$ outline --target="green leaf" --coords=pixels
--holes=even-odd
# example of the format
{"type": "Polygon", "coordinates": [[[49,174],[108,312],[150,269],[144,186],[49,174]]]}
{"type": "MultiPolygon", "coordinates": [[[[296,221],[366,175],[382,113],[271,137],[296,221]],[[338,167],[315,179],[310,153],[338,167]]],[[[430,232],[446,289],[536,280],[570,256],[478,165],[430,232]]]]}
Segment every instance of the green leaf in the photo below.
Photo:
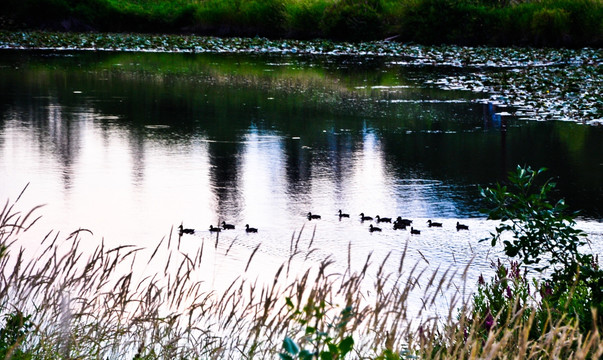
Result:
{"type": "Polygon", "coordinates": [[[304,360],[312,360],[315,354],[309,351],[304,349],[299,354],[299,359],[304,360]]]}
{"type": "Polygon", "coordinates": [[[304,360],[312,360],[315,354],[309,351],[304,349],[299,354],[299,359],[304,360]]]}
{"type": "Polygon", "coordinates": [[[323,360],[333,360],[333,356],[330,352],[324,351],[320,353],[320,359],[323,360]]]}
{"type": "Polygon", "coordinates": [[[286,336],[283,342],[283,347],[287,353],[294,355],[297,355],[299,352],[299,348],[295,342],[290,338],[286,336]]]}
{"type": "Polygon", "coordinates": [[[339,345],[339,348],[341,352],[342,357],[344,357],[348,352],[352,350],[354,344],[354,340],[352,336],[347,336],[349,337],[344,338],[339,345]]]}

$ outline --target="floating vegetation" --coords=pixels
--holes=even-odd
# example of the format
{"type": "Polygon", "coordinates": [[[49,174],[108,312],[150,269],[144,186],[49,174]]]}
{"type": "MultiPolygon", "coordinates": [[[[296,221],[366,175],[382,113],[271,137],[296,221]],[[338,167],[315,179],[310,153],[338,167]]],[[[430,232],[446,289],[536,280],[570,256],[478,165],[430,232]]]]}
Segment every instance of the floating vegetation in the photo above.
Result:
{"type": "Polygon", "coordinates": [[[492,94],[486,101],[505,106],[511,106],[517,109],[512,115],[532,120],[571,120],[593,125],[603,125],[602,113],[603,107],[603,100],[601,90],[603,86],[600,64],[593,66],[581,64],[569,64],[565,65],[541,66],[540,67],[526,66],[487,72],[474,73],[457,76],[450,76],[433,80],[428,80],[424,82],[443,89],[458,90],[468,90],[478,92],[486,92],[492,94]]]}
{"type": "Polygon", "coordinates": [[[441,78],[441,72],[431,72],[436,78],[425,77],[416,79],[426,85],[448,90],[464,90],[491,94],[489,101],[519,109],[514,115],[535,120],[571,120],[588,124],[603,125],[602,114],[603,108],[601,66],[603,57],[600,49],[585,48],[577,49],[466,47],[454,46],[427,46],[403,44],[387,41],[352,43],[323,40],[302,41],[298,40],[271,40],[264,38],[227,38],[192,36],[97,33],[4,32],[0,32],[0,49],[31,49],[200,53],[302,54],[311,55],[393,57],[388,66],[423,67],[447,67],[462,70],[462,74],[451,75],[441,78]]]}

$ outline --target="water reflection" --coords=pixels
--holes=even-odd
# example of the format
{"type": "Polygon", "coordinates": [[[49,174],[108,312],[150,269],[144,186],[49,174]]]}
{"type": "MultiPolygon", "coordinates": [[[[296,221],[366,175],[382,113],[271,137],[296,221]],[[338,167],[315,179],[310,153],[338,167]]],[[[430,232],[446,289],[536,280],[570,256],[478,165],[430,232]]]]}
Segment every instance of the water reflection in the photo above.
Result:
{"type": "MultiPolygon", "coordinates": [[[[467,243],[486,236],[491,229],[481,214],[477,186],[499,181],[517,164],[549,167],[568,203],[583,210],[596,239],[601,239],[600,221],[603,217],[603,130],[566,123],[531,123],[500,116],[500,110],[472,101],[476,94],[433,89],[412,80],[420,70],[392,68],[380,62],[367,62],[357,68],[349,58],[344,65],[315,59],[268,58],[237,56],[157,54],[79,54],[69,58],[45,57],[43,53],[11,53],[0,68],[0,177],[2,198],[14,197],[26,183],[32,182],[27,194],[30,204],[49,203],[45,213],[46,227],[67,231],[86,226],[113,244],[134,243],[147,246],[181,223],[200,230],[199,235],[190,238],[191,246],[212,238],[206,229],[223,221],[237,225],[235,231],[221,233],[220,240],[251,250],[261,242],[260,252],[275,261],[289,257],[291,234],[305,227],[302,241],[317,259],[332,253],[342,255],[350,246],[359,265],[372,250],[384,257],[390,251],[399,252],[407,242],[418,259],[447,265],[472,258],[476,253],[467,243]],[[386,227],[382,234],[368,234],[368,223],[360,223],[358,214],[413,217],[416,227],[426,230],[419,238],[386,227]],[[460,218],[468,219],[473,232],[459,235],[452,225],[460,218]],[[444,230],[425,229],[427,218],[445,222],[444,230]],[[261,237],[254,237],[242,231],[246,223],[259,228],[261,237]],[[323,215],[323,220],[308,222],[305,217],[308,211],[323,215]],[[352,216],[341,222],[336,214],[340,208],[352,216]]],[[[488,266],[485,256],[475,266],[479,269],[488,266]]]]}

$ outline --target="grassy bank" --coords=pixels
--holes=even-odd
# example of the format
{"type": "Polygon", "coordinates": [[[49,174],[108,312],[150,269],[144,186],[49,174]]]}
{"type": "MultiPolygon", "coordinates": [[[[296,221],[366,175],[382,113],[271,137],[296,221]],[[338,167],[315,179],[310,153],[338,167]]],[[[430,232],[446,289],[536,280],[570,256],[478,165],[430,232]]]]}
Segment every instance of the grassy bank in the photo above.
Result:
{"type": "Polygon", "coordinates": [[[53,30],[84,31],[191,33],[203,35],[234,36],[265,36],[273,38],[296,38],[300,39],[321,38],[350,41],[383,39],[393,37],[398,41],[428,44],[493,45],[499,46],[516,45],[581,47],[586,46],[600,47],[603,43],[603,3],[599,0],[459,0],[195,0],[18,0],[5,0],[0,5],[0,26],[10,29],[38,28],[53,30]]]}
{"type": "Polygon", "coordinates": [[[522,244],[522,236],[515,236],[512,242],[505,242],[505,251],[519,249],[523,262],[544,265],[539,258],[545,253],[551,257],[547,264],[565,263],[566,267],[553,270],[552,282],[539,283],[528,280],[519,262],[493,264],[495,275],[488,283],[481,278],[476,293],[469,297],[464,296],[466,272],[427,268],[407,261],[405,249],[376,262],[369,253],[364,264],[348,264],[343,272],[331,272],[332,260],[307,263],[311,247],[292,236],[290,257],[261,281],[247,274],[258,257],[257,248],[250,250],[239,276],[217,289],[206,285],[222,283],[211,279],[217,274],[204,268],[207,261],[222,261],[234,244],[220,245],[219,237],[206,237],[190,252],[175,234],[146,249],[124,245],[109,249],[101,242],[93,251],[83,249],[94,240],[90,231],[80,229],[66,236],[49,231],[33,259],[22,249],[16,250],[15,241],[35,225],[40,209],[21,213],[17,201],[7,203],[0,213],[0,332],[0,357],[18,359],[168,359],[339,359],[348,358],[390,360],[407,359],[451,359],[478,358],[525,359],[536,358],[599,359],[603,353],[603,346],[598,329],[601,325],[601,273],[593,256],[579,254],[572,246],[581,244],[580,232],[572,229],[571,217],[560,215],[563,203],[552,205],[545,200],[547,193],[555,186],[548,182],[541,186],[534,186],[538,172],[520,168],[508,188],[483,189],[485,197],[500,205],[491,215],[500,218],[516,214],[519,227],[501,224],[496,232],[513,231],[530,234],[521,217],[523,210],[530,214],[530,224],[538,224],[539,237],[529,239],[536,247],[522,244]],[[443,298],[449,299],[445,311],[434,311],[443,298]],[[391,274],[383,270],[387,261],[397,264],[391,274]],[[512,192],[515,186],[520,186],[524,194],[512,192]],[[582,273],[576,274],[574,265],[580,266],[582,273]]]}

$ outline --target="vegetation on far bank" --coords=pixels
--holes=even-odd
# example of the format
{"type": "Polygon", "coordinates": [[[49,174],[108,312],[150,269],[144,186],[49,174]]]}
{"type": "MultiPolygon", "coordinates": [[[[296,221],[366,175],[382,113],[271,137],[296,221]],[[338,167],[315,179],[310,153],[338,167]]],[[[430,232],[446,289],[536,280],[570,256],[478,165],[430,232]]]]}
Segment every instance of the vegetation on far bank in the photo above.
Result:
{"type": "Polygon", "coordinates": [[[352,41],[393,38],[397,41],[428,44],[491,45],[500,46],[517,45],[566,47],[601,46],[603,42],[603,3],[599,0],[358,0],[174,0],[168,1],[140,0],[3,0],[0,5],[0,27],[7,29],[36,29],[78,31],[176,33],[224,36],[264,36],[272,38],[325,39],[352,41]]]}
{"type": "MultiPolygon", "coordinates": [[[[564,201],[551,202],[548,196],[556,185],[550,181],[540,182],[541,171],[518,167],[504,184],[481,190],[490,207],[489,218],[501,220],[490,240],[493,246],[500,241],[509,260],[493,262],[495,275],[488,281],[480,277],[476,292],[469,299],[463,295],[465,274],[425,268],[405,262],[407,249],[392,253],[375,265],[369,253],[364,264],[348,264],[345,273],[331,273],[332,260],[328,258],[304,271],[294,271],[314,249],[292,236],[290,257],[274,273],[274,278],[264,283],[247,279],[244,273],[223,289],[206,289],[214,273],[203,271],[203,263],[217,255],[219,238],[209,239],[190,254],[172,237],[149,249],[153,253],[146,258],[144,249],[126,245],[110,249],[101,244],[90,254],[80,248],[83,241],[89,242],[87,230],[77,230],[63,240],[51,231],[43,240],[40,256],[28,260],[23,249],[16,251],[14,241],[37,222],[37,208],[22,214],[16,207],[18,201],[7,202],[0,214],[0,357],[11,359],[113,358],[118,359],[240,359],[269,358],[313,360],[355,358],[380,360],[493,358],[510,359],[536,358],[599,359],[603,354],[603,343],[598,329],[603,325],[603,274],[597,257],[579,250],[587,241],[583,232],[575,228],[574,213],[568,213],[564,201]],[[443,315],[432,311],[443,298],[451,299],[443,315]],[[385,272],[387,261],[395,261],[397,271],[385,272]],[[539,279],[528,272],[542,272],[539,279]]],[[[249,256],[244,272],[248,271],[258,247],[249,256]]]]}

